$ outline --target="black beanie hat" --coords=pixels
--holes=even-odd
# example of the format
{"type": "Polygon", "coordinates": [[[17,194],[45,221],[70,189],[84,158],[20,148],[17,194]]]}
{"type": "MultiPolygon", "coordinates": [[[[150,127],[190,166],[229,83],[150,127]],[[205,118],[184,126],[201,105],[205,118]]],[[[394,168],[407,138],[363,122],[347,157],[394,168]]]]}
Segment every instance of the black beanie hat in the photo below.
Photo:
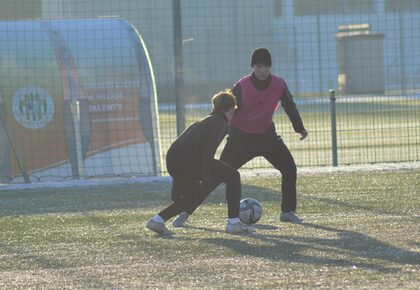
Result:
{"type": "Polygon", "coordinates": [[[251,67],[256,64],[262,64],[266,65],[270,67],[272,66],[271,55],[269,51],[265,48],[258,48],[254,50],[251,57],[251,67]]]}

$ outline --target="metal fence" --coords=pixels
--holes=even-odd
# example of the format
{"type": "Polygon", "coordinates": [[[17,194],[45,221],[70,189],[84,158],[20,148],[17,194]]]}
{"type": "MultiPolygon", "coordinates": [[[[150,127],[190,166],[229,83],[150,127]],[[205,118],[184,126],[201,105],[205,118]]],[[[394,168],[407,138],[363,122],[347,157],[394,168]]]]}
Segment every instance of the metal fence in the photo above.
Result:
{"type": "MultiPolygon", "coordinates": [[[[230,87],[243,76],[250,73],[250,54],[256,47],[267,47],[273,58],[272,73],[284,78],[294,97],[310,137],[300,142],[281,108],[274,116],[277,129],[293,154],[299,166],[325,166],[387,162],[418,161],[420,157],[420,35],[420,0],[216,0],[206,1],[184,0],[0,0],[0,52],[0,94],[2,102],[1,156],[0,173],[3,182],[20,182],[28,178],[33,180],[73,178],[86,176],[147,175],[165,172],[164,159],[168,147],[182,129],[210,112],[210,96],[223,89],[230,87]],[[50,131],[40,134],[41,130],[51,126],[42,114],[47,114],[49,104],[45,96],[65,98],[67,87],[71,88],[75,74],[80,93],[67,93],[70,104],[56,106],[53,119],[68,112],[69,117],[59,119],[65,129],[57,125],[50,131]],[[35,52],[49,50],[41,42],[54,40],[67,43],[68,49],[60,59],[69,72],[57,71],[45,64],[56,60],[53,47],[49,54],[35,52]],[[33,112],[34,98],[36,94],[39,107],[37,116],[45,121],[44,128],[26,128],[15,112],[33,112]],[[35,21],[41,21],[43,27],[56,27],[47,35],[36,33],[35,21]],[[55,138],[60,130],[68,130],[60,144],[48,146],[55,138]],[[70,110],[79,104],[85,115],[70,110]],[[135,78],[148,78],[147,84],[136,83],[135,78]],[[131,31],[138,32],[141,41],[133,40],[131,31]],[[113,21],[120,22],[126,28],[116,29],[113,21]],[[69,139],[80,124],[82,132],[69,139]],[[59,21],[75,22],[66,28],[59,21]],[[100,121],[103,126],[92,126],[92,120],[100,121]],[[123,113],[113,115],[125,103],[123,113]],[[47,171],[54,166],[61,166],[59,170],[47,171]],[[103,109],[101,118],[94,117],[103,109]],[[21,104],[15,104],[20,95],[21,104]]],[[[265,160],[258,158],[244,166],[249,169],[270,166],[265,160]]],[[[58,44],[54,50],[62,50],[64,45],[58,44]]]]}

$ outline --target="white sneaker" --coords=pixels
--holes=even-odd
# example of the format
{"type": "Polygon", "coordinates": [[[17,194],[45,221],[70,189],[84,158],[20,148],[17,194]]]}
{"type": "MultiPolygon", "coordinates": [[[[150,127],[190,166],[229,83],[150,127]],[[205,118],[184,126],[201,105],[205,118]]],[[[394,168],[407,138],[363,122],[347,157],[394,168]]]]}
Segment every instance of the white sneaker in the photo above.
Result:
{"type": "Polygon", "coordinates": [[[226,228],[226,232],[231,234],[246,233],[254,233],[255,231],[255,229],[250,226],[240,223],[242,222],[233,223],[233,224],[228,222],[226,228]]]}
{"type": "Polygon", "coordinates": [[[303,218],[299,217],[295,212],[291,211],[287,212],[282,212],[280,215],[280,221],[285,222],[298,223],[302,223],[304,222],[303,218]]]}
{"type": "Polygon", "coordinates": [[[189,214],[187,212],[183,212],[178,215],[178,217],[172,222],[173,227],[177,228],[184,227],[184,226],[186,222],[189,217],[189,214]]]}
{"type": "Polygon", "coordinates": [[[164,223],[160,223],[155,221],[152,219],[151,219],[147,222],[146,227],[146,228],[159,234],[165,236],[166,236],[174,234],[169,230],[166,227],[164,223]]]}

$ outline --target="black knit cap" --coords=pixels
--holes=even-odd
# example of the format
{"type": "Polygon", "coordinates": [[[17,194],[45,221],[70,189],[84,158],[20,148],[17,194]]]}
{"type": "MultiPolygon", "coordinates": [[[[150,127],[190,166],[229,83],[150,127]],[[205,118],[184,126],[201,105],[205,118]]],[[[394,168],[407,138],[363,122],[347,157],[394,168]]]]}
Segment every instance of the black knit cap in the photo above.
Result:
{"type": "Polygon", "coordinates": [[[271,55],[269,51],[265,48],[258,48],[254,50],[251,57],[251,67],[256,64],[262,64],[266,65],[270,67],[272,66],[271,55]]]}

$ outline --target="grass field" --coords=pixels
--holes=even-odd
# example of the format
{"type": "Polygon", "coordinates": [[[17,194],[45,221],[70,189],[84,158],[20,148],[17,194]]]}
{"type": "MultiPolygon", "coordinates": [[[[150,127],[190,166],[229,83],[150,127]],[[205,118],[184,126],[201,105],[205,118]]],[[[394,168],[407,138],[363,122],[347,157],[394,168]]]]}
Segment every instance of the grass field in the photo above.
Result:
{"type": "Polygon", "coordinates": [[[229,235],[224,232],[226,208],[221,186],[197,212],[185,229],[176,229],[173,238],[158,237],[144,228],[145,221],[169,202],[170,182],[132,183],[113,185],[53,188],[5,189],[0,190],[0,289],[25,288],[77,288],[81,289],[92,288],[251,288],[396,289],[420,289],[420,171],[415,170],[339,173],[307,173],[300,175],[298,183],[299,212],[306,220],[305,224],[299,225],[279,223],[279,179],[271,177],[248,178],[243,180],[243,196],[255,197],[262,202],[264,210],[263,218],[256,227],[258,233],[247,235],[229,235]]]}

